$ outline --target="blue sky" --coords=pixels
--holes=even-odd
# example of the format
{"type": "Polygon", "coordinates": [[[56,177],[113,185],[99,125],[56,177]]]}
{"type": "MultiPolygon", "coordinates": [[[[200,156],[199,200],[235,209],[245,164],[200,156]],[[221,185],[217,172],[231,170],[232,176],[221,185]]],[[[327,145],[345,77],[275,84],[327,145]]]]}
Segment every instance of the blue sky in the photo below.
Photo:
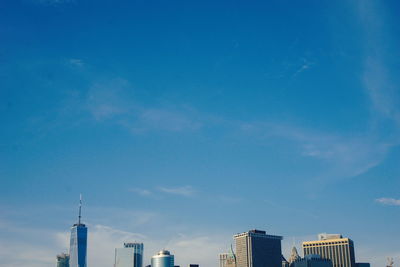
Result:
{"type": "Polygon", "coordinates": [[[400,249],[394,237],[399,236],[400,204],[400,95],[399,87],[400,43],[399,2],[393,1],[173,1],[5,0],[0,3],[0,224],[0,266],[53,266],[56,254],[67,250],[69,228],[76,219],[79,194],[84,196],[84,220],[89,226],[89,265],[98,267],[112,266],[115,247],[132,240],[145,242],[146,262],[158,249],[166,248],[174,252],[178,265],[198,262],[205,266],[217,266],[217,254],[228,250],[233,234],[257,227],[284,236],[285,256],[292,244],[314,239],[319,232],[340,233],[355,240],[357,260],[371,262],[374,267],[384,264],[388,256],[400,262],[400,249]]]}

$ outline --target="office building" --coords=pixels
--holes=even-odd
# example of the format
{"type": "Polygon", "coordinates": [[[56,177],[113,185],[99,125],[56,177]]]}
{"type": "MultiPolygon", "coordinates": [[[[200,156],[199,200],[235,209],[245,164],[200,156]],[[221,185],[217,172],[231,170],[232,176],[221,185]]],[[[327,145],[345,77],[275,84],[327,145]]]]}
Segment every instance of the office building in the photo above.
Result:
{"type": "Polygon", "coordinates": [[[80,200],[79,208],[78,223],[74,224],[71,229],[70,244],[70,267],[87,267],[87,227],[81,221],[82,198],[80,200]]]}
{"type": "Polygon", "coordinates": [[[303,259],[299,258],[290,264],[290,267],[332,267],[332,261],[328,259],[322,259],[320,255],[306,255],[303,259]]]}
{"type": "Polygon", "coordinates": [[[151,267],[174,267],[174,256],[170,254],[170,252],[166,250],[162,250],[159,252],[151,258],[151,267]]]}
{"type": "Polygon", "coordinates": [[[55,266],[60,267],[69,267],[69,262],[70,258],[68,254],[63,253],[58,255],[57,256],[57,265],[55,266]]]}
{"type": "Polygon", "coordinates": [[[281,236],[267,235],[265,231],[257,230],[250,230],[250,231],[235,235],[234,236],[236,247],[236,267],[281,267],[282,263],[281,240],[283,239],[281,236]]]}
{"type": "Polygon", "coordinates": [[[122,248],[116,248],[115,251],[115,262],[114,267],[143,267],[143,243],[124,243],[124,247],[122,248]]]}
{"type": "Polygon", "coordinates": [[[332,261],[333,267],[355,267],[355,258],[354,245],[352,240],[348,238],[344,238],[338,234],[320,234],[318,241],[303,242],[303,249],[304,255],[320,255],[322,259],[328,259],[332,261]]]}

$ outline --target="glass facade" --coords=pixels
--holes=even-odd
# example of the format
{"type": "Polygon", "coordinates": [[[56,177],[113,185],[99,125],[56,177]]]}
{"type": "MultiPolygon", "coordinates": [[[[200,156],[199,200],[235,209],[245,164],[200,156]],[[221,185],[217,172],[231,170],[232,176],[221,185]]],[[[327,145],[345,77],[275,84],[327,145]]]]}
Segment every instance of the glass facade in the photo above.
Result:
{"type": "Polygon", "coordinates": [[[72,267],[87,267],[87,227],[83,224],[76,224],[71,228],[70,249],[70,262],[69,266],[72,267]]]}
{"type": "Polygon", "coordinates": [[[141,243],[125,243],[123,248],[116,248],[115,251],[115,267],[143,267],[143,244],[141,243]]]}
{"type": "Polygon", "coordinates": [[[158,254],[153,256],[151,260],[151,267],[174,267],[174,256],[169,254],[171,253],[170,252],[165,250],[163,250],[158,253],[158,254]]]}
{"type": "Polygon", "coordinates": [[[332,267],[333,265],[331,260],[327,259],[323,259],[318,255],[308,255],[304,257],[306,258],[301,259],[297,259],[297,260],[291,263],[290,267],[332,267]]]}

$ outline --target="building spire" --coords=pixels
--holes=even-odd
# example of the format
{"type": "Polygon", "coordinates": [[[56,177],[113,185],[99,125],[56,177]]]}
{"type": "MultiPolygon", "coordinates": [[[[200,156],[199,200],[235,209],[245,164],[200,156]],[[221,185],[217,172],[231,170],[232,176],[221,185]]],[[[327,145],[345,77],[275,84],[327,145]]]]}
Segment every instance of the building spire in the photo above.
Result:
{"type": "Polygon", "coordinates": [[[78,221],[78,225],[82,224],[81,223],[81,216],[82,202],[82,194],[80,194],[79,210],[78,221]]]}

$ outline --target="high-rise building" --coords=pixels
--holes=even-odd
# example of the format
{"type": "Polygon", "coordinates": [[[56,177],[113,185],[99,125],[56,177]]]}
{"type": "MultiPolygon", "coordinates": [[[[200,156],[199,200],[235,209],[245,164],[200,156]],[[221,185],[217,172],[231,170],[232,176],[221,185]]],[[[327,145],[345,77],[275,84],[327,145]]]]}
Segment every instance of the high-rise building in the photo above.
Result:
{"type": "Polygon", "coordinates": [[[115,263],[114,267],[143,267],[143,243],[124,243],[124,247],[122,248],[116,248],[115,251],[115,263]]]}
{"type": "Polygon", "coordinates": [[[281,236],[267,235],[265,231],[257,230],[251,230],[244,233],[234,235],[236,246],[236,267],[281,267],[282,263],[281,240],[283,239],[281,236]]]}
{"type": "Polygon", "coordinates": [[[87,227],[81,221],[82,198],[80,198],[79,210],[78,221],[71,229],[70,244],[70,267],[87,267],[87,227]]]}
{"type": "Polygon", "coordinates": [[[306,255],[303,259],[299,258],[298,258],[290,264],[290,267],[332,267],[332,261],[328,259],[322,259],[320,255],[306,255]]]}
{"type": "Polygon", "coordinates": [[[151,261],[151,267],[174,267],[174,256],[170,254],[170,252],[166,250],[161,250],[161,251],[156,254],[157,255],[152,256],[151,261]]]}
{"type": "Polygon", "coordinates": [[[338,234],[319,234],[319,241],[313,241],[303,242],[303,249],[304,255],[320,255],[322,259],[329,259],[332,261],[333,267],[355,267],[355,258],[354,245],[352,240],[348,238],[344,238],[338,234]]]}
{"type": "Polygon", "coordinates": [[[69,267],[69,262],[70,258],[68,254],[62,253],[58,255],[57,256],[57,267],[69,267]]]}

